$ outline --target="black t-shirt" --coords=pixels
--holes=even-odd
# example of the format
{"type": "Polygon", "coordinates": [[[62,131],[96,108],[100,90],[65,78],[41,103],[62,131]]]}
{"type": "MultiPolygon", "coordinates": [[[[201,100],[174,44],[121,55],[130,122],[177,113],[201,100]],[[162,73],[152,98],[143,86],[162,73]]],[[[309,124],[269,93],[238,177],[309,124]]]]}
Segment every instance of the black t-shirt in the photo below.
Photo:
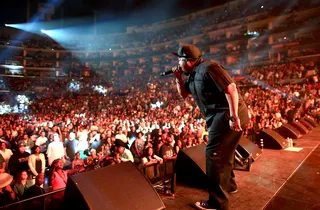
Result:
{"type": "Polygon", "coordinates": [[[11,156],[9,160],[8,167],[9,170],[11,175],[16,175],[18,172],[23,170],[28,171],[29,169],[28,162],[28,158],[30,155],[30,154],[26,152],[22,153],[18,152],[11,156]]]}
{"type": "Polygon", "coordinates": [[[65,149],[66,147],[66,152],[67,156],[71,159],[75,159],[74,158],[76,152],[76,148],[78,143],[78,140],[74,139],[75,140],[71,140],[67,139],[64,143],[65,149]]]}
{"type": "MultiPolygon", "coordinates": [[[[187,91],[191,93],[195,100],[203,115],[208,119],[214,114],[218,112],[225,111],[229,114],[229,105],[225,94],[225,90],[230,84],[234,82],[230,76],[225,68],[221,65],[213,62],[205,61],[196,66],[193,73],[191,73],[185,83],[185,87],[187,91]]],[[[238,114],[242,124],[246,125],[249,121],[247,107],[241,95],[239,95],[239,103],[238,114]]]]}

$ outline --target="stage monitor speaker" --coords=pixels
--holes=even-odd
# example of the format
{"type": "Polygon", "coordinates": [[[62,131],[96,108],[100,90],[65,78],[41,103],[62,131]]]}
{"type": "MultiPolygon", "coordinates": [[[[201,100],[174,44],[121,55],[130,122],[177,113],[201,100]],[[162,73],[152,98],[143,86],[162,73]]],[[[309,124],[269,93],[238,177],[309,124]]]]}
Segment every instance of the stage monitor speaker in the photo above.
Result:
{"type": "Polygon", "coordinates": [[[309,131],[307,127],[302,124],[302,123],[298,121],[293,121],[295,122],[291,123],[292,126],[299,130],[302,135],[303,133],[303,135],[308,133],[309,131]]]}
{"type": "Polygon", "coordinates": [[[262,152],[262,151],[258,146],[248,139],[246,137],[242,136],[239,142],[239,144],[237,148],[237,150],[241,155],[242,157],[247,158],[251,155],[251,156],[253,160],[254,161],[261,156],[262,152]]]}
{"type": "Polygon", "coordinates": [[[196,146],[180,150],[177,158],[175,167],[176,171],[177,180],[178,182],[182,182],[191,186],[196,187],[205,188],[207,187],[206,164],[206,146],[205,144],[201,144],[196,146]]]}
{"type": "Polygon", "coordinates": [[[258,139],[263,139],[264,148],[275,149],[280,150],[286,148],[288,144],[287,140],[278,133],[273,130],[269,129],[265,129],[260,131],[260,134],[257,135],[258,139]]]}
{"type": "Polygon", "coordinates": [[[165,205],[151,184],[133,163],[129,161],[119,164],[74,175],[69,177],[64,196],[63,209],[75,209],[79,210],[86,209],[94,210],[109,209],[126,210],[131,209],[135,210],[154,209],[164,209],[165,205]]]}
{"type": "Polygon", "coordinates": [[[293,125],[287,124],[283,124],[282,126],[276,129],[276,133],[277,132],[285,138],[290,137],[288,138],[296,139],[300,138],[302,135],[299,130],[292,126],[293,125]]]}
{"type": "MultiPolygon", "coordinates": [[[[207,188],[206,163],[205,155],[206,151],[206,144],[201,144],[196,146],[180,150],[176,162],[176,169],[177,181],[185,183],[191,186],[203,188],[207,188]]],[[[262,153],[261,149],[256,146],[256,145],[246,138],[242,137],[239,142],[237,150],[243,158],[247,158],[252,155],[253,160],[256,160],[262,153]]]]}
{"type": "Polygon", "coordinates": [[[317,127],[318,125],[319,124],[312,119],[313,118],[306,117],[303,119],[310,123],[313,127],[317,127]]]}
{"type": "Polygon", "coordinates": [[[311,130],[315,127],[312,125],[307,121],[303,119],[301,119],[298,121],[304,125],[304,126],[308,128],[308,130],[311,130]]]}

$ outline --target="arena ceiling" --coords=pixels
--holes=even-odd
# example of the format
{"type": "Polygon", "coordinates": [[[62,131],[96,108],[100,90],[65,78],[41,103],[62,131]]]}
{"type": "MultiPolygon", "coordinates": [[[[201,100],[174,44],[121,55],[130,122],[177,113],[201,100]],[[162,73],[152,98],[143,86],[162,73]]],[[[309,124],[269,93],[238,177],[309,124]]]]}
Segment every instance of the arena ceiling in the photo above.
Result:
{"type": "Polygon", "coordinates": [[[0,13],[0,24],[11,23],[21,23],[26,22],[27,1],[30,3],[30,16],[36,15],[38,10],[39,3],[44,4],[51,1],[61,1],[60,4],[55,7],[55,12],[52,17],[52,19],[61,19],[61,17],[67,18],[88,17],[93,16],[95,12],[101,14],[103,19],[108,19],[125,18],[131,22],[128,24],[145,24],[163,20],[190,13],[202,9],[226,2],[228,0],[198,0],[194,1],[186,0],[12,0],[1,2],[1,7],[6,11],[0,13]]]}

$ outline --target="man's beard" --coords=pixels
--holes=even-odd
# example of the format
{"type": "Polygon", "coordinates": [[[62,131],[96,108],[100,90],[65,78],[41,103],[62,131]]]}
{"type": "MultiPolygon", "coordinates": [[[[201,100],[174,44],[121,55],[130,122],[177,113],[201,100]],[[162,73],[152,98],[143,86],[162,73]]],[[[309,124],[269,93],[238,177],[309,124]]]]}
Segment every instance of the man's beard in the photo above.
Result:
{"type": "Polygon", "coordinates": [[[184,74],[189,75],[191,72],[192,74],[193,68],[191,68],[187,66],[183,65],[182,67],[181,65],[181,68],[184,73],[184,74]]]}

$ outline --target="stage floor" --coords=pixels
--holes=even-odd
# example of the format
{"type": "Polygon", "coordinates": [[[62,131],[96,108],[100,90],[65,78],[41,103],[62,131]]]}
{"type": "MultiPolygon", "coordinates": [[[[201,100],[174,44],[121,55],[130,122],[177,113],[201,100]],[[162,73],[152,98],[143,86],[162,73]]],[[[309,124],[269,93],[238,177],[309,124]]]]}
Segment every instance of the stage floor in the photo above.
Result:
{"type": "MultiPolygon", "coordinates": [[[[320,209],[320,126],[319,126],[299,139],[294,141],[295,147],[304,148],[298,152],[279,150],[264,149],[262,156],[256,160],[253,164],[250,172],[240,171],[236,171],[236,176],[238,187],[238,192],[230,196],[230,210],[287,210],[316,210],[320,209]]],[[[194,202],[207,199],[208,195],[206,190],[194,188],[181,184],[177,184],[177,188],[175,198],[162,197],[167,210],[176,209],[195,209],[194,202]]]]}

